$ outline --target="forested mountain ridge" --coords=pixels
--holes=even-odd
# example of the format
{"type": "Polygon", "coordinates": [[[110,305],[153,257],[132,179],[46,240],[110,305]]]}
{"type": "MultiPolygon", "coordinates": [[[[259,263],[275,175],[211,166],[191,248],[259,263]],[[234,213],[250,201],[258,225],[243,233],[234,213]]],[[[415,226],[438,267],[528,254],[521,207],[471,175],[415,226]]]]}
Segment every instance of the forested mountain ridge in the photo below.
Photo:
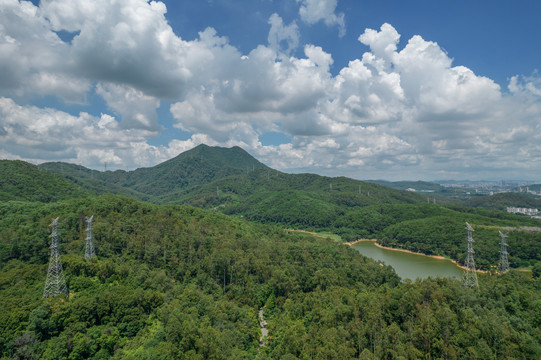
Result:
{"type": "Polygon", "coordinates": [[[464,206],[479,207],[483,207],[488,209],[501,210],[506,211],[507,207],[539,208],[541,208],[541,197],[535,197],[519,193],[499,193],[489,196],[480,196],[469,199],[464,202],[464,206]]]}
{"type": "Polygon", "coordinates": [[[168,203],[184,203],[200,207],[231,206],[249,207],[252,196],[261,197],[271,196],[284,192],[298,192],[309,194],[324,201],[338,205],[343,204],[347,206],[363,206],[381,203],[420,203],[425,201],[422,197],[414,193],[396,190],[375,184],[368,183],[344,177],[329,177],[306,173],[300,174],[289,174],[269,169],[256,169],[247,173],[219,179],[207,184],[196,186],[173,193],[162,195],[158,201],[168,203]]]}
{"type": "Polygon", "coordinates": [[[41,170],[55,174],[55,175],[73,183],[93,195],[114,194],[126,196],[145,201],[150,201],[152,196],[107,181],[103,179],[103,173],[96,170],[92,170],[80,165],[60,162],[50,162],[37,165],[41,170]]]}
{"type": "Polygon", "coordinates": [[[287,233],[275,227],[260,225],[193,207],[154,205],[123,197],[109,195],[51,203],[0,202],[0,322],[0,357],[37,359],[82,359],[86,358],[149,359],[292,359],[299,358],[354,359],[445,358],[450,359],[537,358],[541,355],[540,278],[513,271],[505,276],[480,275],[480,289],[464,288],[458,280],[442,279],[401,283],[392,269],[365,258],[349,247],[326,239],[287,233]],[[50,221],[58,215],[60,219],[59,230],[62,260],[70,293],[68,302],[61,297],[42,299],[47,267],[50,221]],[[94,235],[97,258],[84,261],[85,218],[94,214],[94,235]],[[259,348],[258,309],[263,306],[269,330],[267,346],[259,348]]]}
{"type": "Polygon", "coordinates": [[[103,189],[109,189],[109,192],[124,195],[131,195],[143,200],[152,201],[154,196],[161,196],[191,186],[204,184],[220,178],[243,173],[253,169],[268,169],[268,167],[258,161],[241,148],[237,147],[230,148],[212,147],[205,145],[200,145],[190,150],[182,153],[171,159],[152,167],[146,168],[141,168],[131,171],[120,170],[103,172],[66,166],[60,163],[44,163],[39,166],[51,171],[63,173],[66,168],[71,170],[69,174],[73,179],[82,176],[88,177],[88,175],[103,182],[103,189]],[[132,191],[133,195],[125,192],[122,188],[132,191]]]}
{"type": "Polygon", "coordinates": [[[50,172],[41,170],[38,166],[23,161],[15,160],[0,160],[0,201],[18,200],[27,201],[36,201],[47,202],[88,195],[86,191],[72,182],[50,172]]]}

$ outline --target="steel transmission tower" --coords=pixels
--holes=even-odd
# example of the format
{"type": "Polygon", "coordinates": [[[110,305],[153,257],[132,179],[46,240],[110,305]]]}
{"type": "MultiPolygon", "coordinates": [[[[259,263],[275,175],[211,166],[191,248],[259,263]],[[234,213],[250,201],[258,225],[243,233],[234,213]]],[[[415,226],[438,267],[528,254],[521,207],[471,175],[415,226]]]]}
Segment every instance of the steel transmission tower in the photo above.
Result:
{"type": "Polygon", "coordinates": [[[92,215],[89,219],[87,216],[86,221],[88,226],[86,230],[87,232],[85,251],[85,259],[89,260],[93,257],[95,257],[95,254],[93,242],[92,225],[93,217],[92,215]]]}
{"type": "Polygon", "coordinates": [[[509,264],[508,259],[507,244],[505,240],[507,236],[507,234],[503,234],[500,230],[499,234],[501,238],[501,244],[500,242],[501,247],[500,252],[500,262],[498,266],[498,269],[500,273],[505,273],[509,271],[509,264]]]}
{"type": "Polygon", "coordinates": [[[478,282],[477,273],[475,268],[473,244],[474,240],[472,234],[473,230],[472,226],[468,223],[466,223],[467,235],[467,256],[465,265],[466,269],[464,275],[464,285],[471,287],[478,287],[478,282]]]}
{"type": "Polygon", "coordinates": [[[52,240],[50,247],[50,259],[48,268],[47,277],[44,288],[43,297],[49,297],[64,294],[68,297],[68,290],[66,284],[61,261],[59,252],[58,231],[58,222],[59,218],[58,217],[52,221],[52,232],[51,236],[52,240]]]}

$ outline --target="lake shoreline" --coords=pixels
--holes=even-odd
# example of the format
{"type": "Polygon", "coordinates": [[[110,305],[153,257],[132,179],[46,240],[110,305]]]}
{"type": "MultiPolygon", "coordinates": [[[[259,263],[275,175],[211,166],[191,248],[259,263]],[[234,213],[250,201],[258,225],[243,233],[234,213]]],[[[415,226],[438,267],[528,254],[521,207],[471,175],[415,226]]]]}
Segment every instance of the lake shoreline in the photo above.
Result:
{"type": "MultiPolygon", "coordinates": [[[[468,270],[465,266],[460,265],[457,261],[442,256],[434,255],[430,255],[399,248],[394,248],[381,245],[377,243],[377,239],[359,239],[352,242],[345,242],[346,245],[352,246],[361,242],[373,242],[376,247],[386,250],[402,252],[411,254],[416,255],[420,255],[440,260],[447,260],[451,262],[463,270],[468,270]]],[[[487,273],[488,271],[475,269],[477,273],[487,273]]]]}

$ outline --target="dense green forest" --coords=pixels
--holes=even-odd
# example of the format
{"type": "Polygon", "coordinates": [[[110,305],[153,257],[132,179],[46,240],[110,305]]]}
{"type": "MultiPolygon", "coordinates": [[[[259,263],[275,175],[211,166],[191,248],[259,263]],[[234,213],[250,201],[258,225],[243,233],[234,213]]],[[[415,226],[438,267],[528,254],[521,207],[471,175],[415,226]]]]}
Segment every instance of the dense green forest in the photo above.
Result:
{"type": "Polygon", "coordinates": [[[483,207],[488,209],[501,210],[505,211],[507,207],[541,208],[541,198],[530,195],[519,193],[502,193],[500,194],[495,194],[491,196],[480,196],[469,199],[463,204],[466,206],[479,207],[483,207]]]}
{"type": "Polygon", "coordinates": [[[87,192],[72,182],[47,171],[42,171],[36,166],[23,161],[0,160],[0,201],[16,200],[37,201],[46,202],[84,196],[87,192]]]}
{"type": "Polygon", "coordinates": [[[433,359],[532,359],[541,357],[541,269],[535,267],[533,274],[512,271],[502,276],[480,274],[479,289],[466,288],[454,279],[432,279],[402,282],[391,268],[364,257],[348,246],[326,239],[288,233],[274,226],[251,223],[245,220],[187,206],[153,205],[124,197],[108,195],[47,203],[12,201],[0,203],[0,323],[0,354],[6,358],[55,359],[113,358],[146,359],[433,359]],[[61,251],[70,297],[42,298],[49,251],[50,221],[59,215],[61,251]],[[94,214],[94,236],[98,258],[84,260],[85,218],[94,214]],[[262,307],[270,330],[265,346],[259,347],[260,332],[257,314],[262,307]]]}

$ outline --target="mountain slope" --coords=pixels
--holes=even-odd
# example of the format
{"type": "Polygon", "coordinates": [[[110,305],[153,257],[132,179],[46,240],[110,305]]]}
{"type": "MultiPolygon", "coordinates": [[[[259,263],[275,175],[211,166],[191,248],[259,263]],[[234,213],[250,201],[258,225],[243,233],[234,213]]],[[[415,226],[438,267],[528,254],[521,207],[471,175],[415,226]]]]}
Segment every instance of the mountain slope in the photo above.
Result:
{"type": "Polygon", "coordinates": [[[414,193],[396,190],[375,184],[368,183],[344,177],[331,178],[314,174],[287,174],[272,170],[257,170],[217,180],[207,184],[192,187],[159,197],[160,202],[169,203],[183,203],[203,207],[212,207],[220,205],[237,205],[243,203],[249,204],[260,201],[260,197],[279,192],[301,192],[333,204],[349,206],[365,206],[380,203],[416,203],[425,202],[424,198],[414,193]]]}
{"type": "Polygon", "coordinates": [[[86,167],[74,164],[59,162],[49,162],[38,165],[39,168],[49,171],[71,182],[84,189],[90,193],[95,195],[106,194],[114,194],[126,196],[145,201],[152,201],[152,196],[107,181],[103,179],[103,173],[99,171],[86,168],[86,167]]]}
{"type": "Polygon", "coordinates": [[[501,210],[505,211],[507,207],[541,208],[541,198],[519,193],[500,193],[489,196],[476,197],[465,201],[465,206],[478,207],[482,207],[490,209],[501,210]]]}
{"type": "Polygon", "coordinates": [[[25,201],[34,201],[47,202],[61,200],[76,197],[87,196],[86,192],[74,183],[48,171],[41,170],[37,166],[23,161],[15,160],[0,160],[0,201],[18,200],[25,201]]]}
{"type": "Polygon", "coordinates": [[[159,196],[195,185],[205,184],[224,177],[241,174],[252,169],[269,169],[266,165],[261,163],[241,148],[237,147],[230,148],[212,147],[205,145],[200,145],[153,167],[137,169],[133,171],[125,171],[121,170],[101,172],[80,167],[71,164],[49,163],[39,165],[54,172],[68,171],[73,180],[83,178],[87,180],[91,175],[93,184],[86,181],[87,186],[95,188],[98,193],[108,192],[130,196],[144,200],[152,201],[152,197],[159,196]],[[132,193],[120,190],[121,188],[129,189],[132,193]],[[102,181],[102,183],[96,182],[96,180],[102,181]]]}

